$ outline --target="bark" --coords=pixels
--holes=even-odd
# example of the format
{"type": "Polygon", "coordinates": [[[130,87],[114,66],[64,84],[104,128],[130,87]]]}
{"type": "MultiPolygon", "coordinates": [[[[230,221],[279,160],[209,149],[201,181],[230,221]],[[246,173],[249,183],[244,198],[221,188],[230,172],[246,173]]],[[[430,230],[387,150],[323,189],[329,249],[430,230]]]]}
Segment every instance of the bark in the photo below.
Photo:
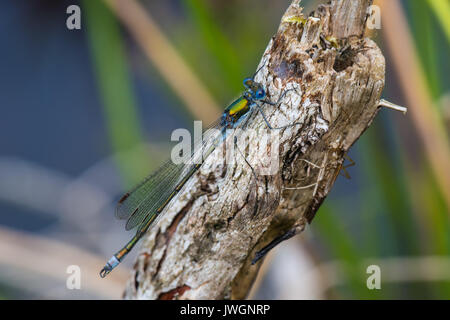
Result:
{"type": "Polygon", "coordinates": [[[268,44],[260,63],[261,69],[255,77],[266,89],[270,101],[283,100],[279,106],[263,106],[269,123],[276,128],[295,122],[295,127],[279,130],[279,149],[265,146],[259,137],[268,130],[260,113],[254,111],[246,126],[253,148],[244,151],[245,157],[252,165],[262,161],[260,154],[277,150],[279,170],[274,175],[257,175],[244,160],[222,166],[217,152],[208,157],[187,188],[180,193],[158,224],[149,231],[143,240],[133,273],[123,297],[131,299],[212,299],[246,298],[261,263],[251,264],[257,252],[288,231],[291,236],[303,230],[306,224],[311,222],[317,210],[331,189],[344,161],[344,155],[371,123],[377,113],[382,90],[384,86],[385,62],[382,53],[374,42],[364,37],[366,14],[372,0],[343,0],[320,6],[303,24],[300,1],[293,1],[283,17],[278,31],[268,44]]]}

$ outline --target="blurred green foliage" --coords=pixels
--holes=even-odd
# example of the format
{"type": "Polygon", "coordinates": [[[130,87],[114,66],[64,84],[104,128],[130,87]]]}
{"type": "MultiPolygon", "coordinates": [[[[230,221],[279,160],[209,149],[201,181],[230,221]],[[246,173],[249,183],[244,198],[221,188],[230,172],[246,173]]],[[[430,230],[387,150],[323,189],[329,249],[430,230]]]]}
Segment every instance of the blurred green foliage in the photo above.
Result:
{"type": "Polygon", "coordinates": [[[129,187],[133,185],[149,172],[148,154],[139,147],[142,143],[142,132],[138,118],[136,104],[129,73],[121,31],[117,20],[102,1],[92,1],[86,0],[82,2],[88,25],[87,29],[93,60],[93,65],[97,78],[104,114],[112,149],[117,158],[117,162],[125,184],[129,187]]]}

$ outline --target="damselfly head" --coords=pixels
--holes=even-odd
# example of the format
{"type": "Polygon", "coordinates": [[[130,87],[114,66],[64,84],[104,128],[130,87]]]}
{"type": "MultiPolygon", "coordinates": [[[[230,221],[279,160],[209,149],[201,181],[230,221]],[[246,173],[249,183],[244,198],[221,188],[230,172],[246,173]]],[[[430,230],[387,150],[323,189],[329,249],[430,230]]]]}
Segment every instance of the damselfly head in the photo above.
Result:
{"type": "Polygon", "coordinates": [[[263,99],[266,95],[266,93],[264,89],[261,84],[255,81],[251,78],[246,78],[243,83],[244,83],[244,86],[248,89],[247,93],[248,92],[252,99],[258,100],[263,99]]]}
{"type": "Polygon", "coordinates": [[[265,91],[262,87],[262,86],[259,85],[259,88],[255,91],[253,93],[253,98],[258,100],[263,99],[266,95],[265,91]]]}

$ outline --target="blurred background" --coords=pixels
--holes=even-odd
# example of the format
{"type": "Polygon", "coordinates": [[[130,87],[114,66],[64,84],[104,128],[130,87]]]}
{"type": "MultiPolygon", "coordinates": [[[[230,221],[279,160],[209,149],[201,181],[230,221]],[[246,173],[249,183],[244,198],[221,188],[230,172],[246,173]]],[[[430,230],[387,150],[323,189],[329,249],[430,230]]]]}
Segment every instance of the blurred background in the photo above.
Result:
{"type": "MultiPolygon", "coordinates": [[[[17,0],[0,2],[0,109],[0,299],[109,299],[120,298],[135,256],[135,251],[105,280],[97,274],[108,258],[132,236],[133,232],[125,232],[123,222],[114,219],[114,205],[123,192],[150,172],[166,157],[170,149],[170,133],[177,128],[191,128],[193,119],[212,121],[242,89],[242,79],[253,73],[290,0],[211,0],[121,1],[127,4],[116,8],[113,0],[58,1],[46,0],[17,0]],[[67,7],[73,3],[81,6],[81,30],[67,30],[67,7]],[[69,290],[66,285],[69,265],[78,265],[81,271],[81,290],[69,290]]],[[[349,153],[357,165],[348,169],[351,180],[340,177],[310,227],[302,234],[276,248],[266,259],[249,298],[264,299],[450,299],[450,188],[449,169],[450,89],[449,47],[450,43],[450,0],[382,0],[375,3],[381,7],[381,30],[370,30],[371,36],[383,50],[387,64],[384,98],[409,108],[408,115],[382,109],[374,122],[349,153]],[[366,285],[370,264],[381,267],[381,290],[369,290],[366,285]]],[[[322,1],[304,0],[306,15],[322,1]]]]}

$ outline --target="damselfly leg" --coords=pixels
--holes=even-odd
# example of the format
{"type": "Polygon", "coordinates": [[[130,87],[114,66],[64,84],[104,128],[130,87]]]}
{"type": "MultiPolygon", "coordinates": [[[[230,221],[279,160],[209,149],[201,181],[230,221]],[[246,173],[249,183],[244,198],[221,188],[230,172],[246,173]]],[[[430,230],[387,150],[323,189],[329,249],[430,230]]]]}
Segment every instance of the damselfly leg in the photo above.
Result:
{"type": "Polygon", "coordinates": [[[285,97],[287,93],[293,91],[298,91],[294,88],[289,88],[291,89],[284,90],[276,102],[272,102],[269,100],[262,100],[260,101],[264,104],[268,104],[272,106],[278,106],[285,97]]]}
{"type": "Polygon", "coordinates": [[[279,244],[284,241],[288,240],[301,232],[304,228],[304,224],[298,224],[283,234],[277,237],[267,245],[258,251],[256,252],[255,256],[251,262],[252,266],[253,265],[255,264],[269,253],[269,251],[276,247],[279,244]]]}
{"type": "Polygon", "coordinates": [[[341,169],[339,170],[339,174],[344,177],[348,179],[351,179],[351,177],[347,170],[345,170],[351,167],[356,165],[356,163],[349,157],[347,153],[345,154],[344,155],[344,161],[346,160],[350,162],[344,166],[344,162],[341,166],[341,169]]]}
{"type": "Polygon", "coordinates": [[[254,178],[257,183],[258,179],[256,173],[253,167],[248,161],[246,157],[240,149],[237,143],[237,136],[234,136],[234,146],[237,151],[238,149],[239,154],[241,155],[245,162],[250,168],[254,177],[254,178]]]}
{"type": "MultiPolygon", "coordinates": [[[[263,118],[264,121],[269,129],[274,130],[280,130],[293,127],[299,125],[303,125],[300,123],[292,123],[284,126],[278,127],[273,127],[269,122],[263,110],[261,105],[257,102],[255,102],[256,107],[259,112],[263,118]]],[[[279,106],[285,97],[287,93],[293,91],[298,91],[294,88],[292,88],[283,91],[279,98],[276,102],[272,102],[268,100],[261,100],[260,102],[263,104],[267,104],[271,106],[279,106]]]]}

